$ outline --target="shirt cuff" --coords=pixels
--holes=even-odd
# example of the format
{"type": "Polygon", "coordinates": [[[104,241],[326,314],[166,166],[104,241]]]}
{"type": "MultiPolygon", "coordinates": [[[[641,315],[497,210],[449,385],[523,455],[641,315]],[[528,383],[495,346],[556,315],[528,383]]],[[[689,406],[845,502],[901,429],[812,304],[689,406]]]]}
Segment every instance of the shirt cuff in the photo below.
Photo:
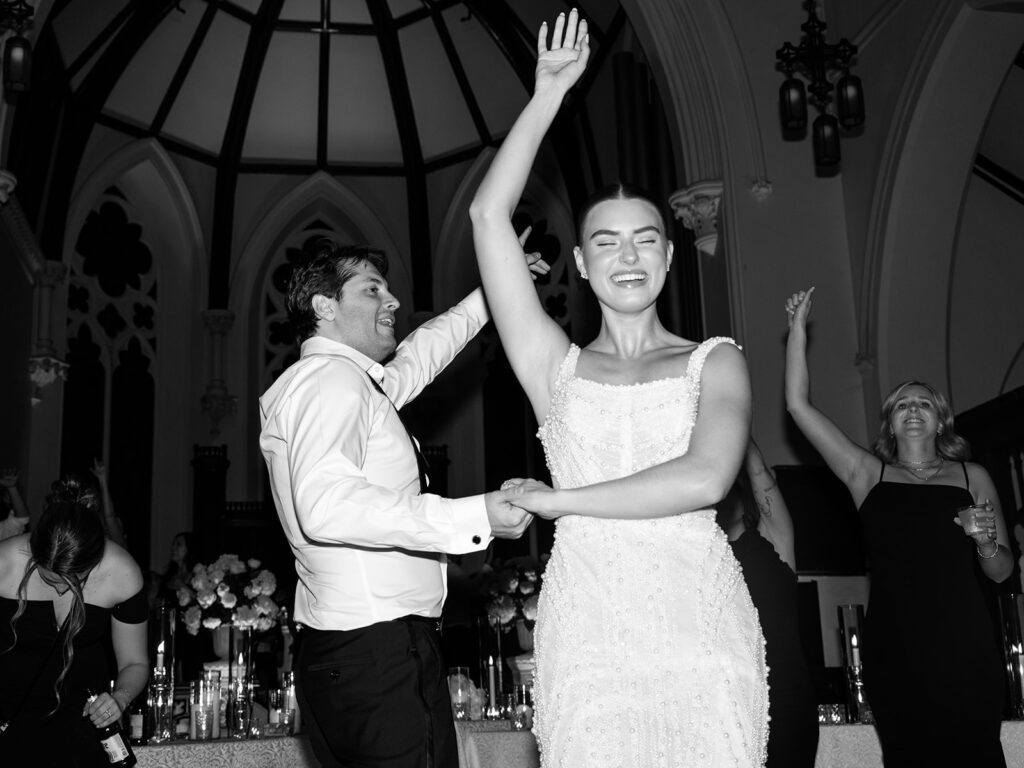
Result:
{"type": "Polygon", "coordinates": [[[482,325],[489,321],[490,317],[483,290],[478,287],[461,300],[457,306],[461,307],[465,312],[467,316],[478,320],[482,325]]]}
{"type": "Polygon", "coordinates": [[[447,499],[451,507],[452,519],[456,533],[454,547],[449,550],[449,554],[462,554],[482,550],[490,544],[492,536],[486,509],[485,498],[483,494],[456,499],[447,499]]]}

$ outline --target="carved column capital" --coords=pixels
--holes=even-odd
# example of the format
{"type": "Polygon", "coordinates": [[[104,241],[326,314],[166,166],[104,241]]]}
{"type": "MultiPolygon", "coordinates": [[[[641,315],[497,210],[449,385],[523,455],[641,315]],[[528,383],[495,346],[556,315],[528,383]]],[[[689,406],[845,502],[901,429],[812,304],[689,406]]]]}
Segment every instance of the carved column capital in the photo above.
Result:
{"type": "Polygon", "coordinates": [[[206,329],[214,336],[224,336],[232,328],[235,317],[235,312],[224,309],[207,309],[202,312],[202,318],[206,329]]]}
{"type": "Polygon", "coordinates": [[[37,354],[28,358],[28,372],[30,381],[32,385],[31,398],[31,404],[34,406],[41,402],[41,390],[59,380],[66,381],[69,365],[55,356],[47,354],[37,354]]]}
{"type": "Polygon", "coordinates": [[[707,180],[695,183],[670,195],[669,202],[677,219],[680,219],[686,228],[695,232],[695,243],[698,250],[709,255],[714,254],[718,236],[717,222],[723,189],[722,181],[707,180]]]}
{"type": "Polygon", "coordinates": [[[51,289],[62,284],[67,277],[69,270],[68,265],[63,262],[51,260],[45,260],[40,267],[37,276],[40,285],[51,289]]]}

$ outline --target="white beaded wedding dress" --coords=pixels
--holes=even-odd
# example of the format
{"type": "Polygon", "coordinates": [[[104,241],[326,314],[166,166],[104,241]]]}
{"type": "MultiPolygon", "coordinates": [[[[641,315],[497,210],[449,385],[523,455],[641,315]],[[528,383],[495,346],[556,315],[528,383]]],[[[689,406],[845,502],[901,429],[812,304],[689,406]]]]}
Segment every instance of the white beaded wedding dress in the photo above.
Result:
{"type": "MultiPolygon", "coordinates": [[[[557,520],[554,549],[545,570],[535,634],[535,729],[543,768],[755,768],[764,764],[767,735],[767,692],[764,644],[757,616],[727,540],[710,509],[660,519],[614,520],[569,516],[557,520]]],[[[580,349],[573,344],[560,368],[547,420],[539,431],[554,482],[560,488],[578,487],[621,477],[686,453],[697,413],[701,373],[706,356],[716,344],[730,339],[714,338],[701,343],[691,355],[685,376],[632,385],[608,385],[574,376],[580,349]]]]}

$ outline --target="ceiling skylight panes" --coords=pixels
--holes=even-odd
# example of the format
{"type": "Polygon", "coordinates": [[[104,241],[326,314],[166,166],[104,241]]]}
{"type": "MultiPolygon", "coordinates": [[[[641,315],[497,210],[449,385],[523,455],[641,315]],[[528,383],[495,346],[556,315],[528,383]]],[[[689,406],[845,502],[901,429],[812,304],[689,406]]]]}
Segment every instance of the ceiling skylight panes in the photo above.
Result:
{"type": "Polygon", "coordinates": [[[402,157],[388,81],[386,76],[376,36],[331,35],[330,39],[329,110],[327,141],[329,162],[338,163],[402,163],[402,157]]]}
{"type": "Polygon", "coordinates": [[[168,85],[193,37],[206,6],[197,0],[185,1],[181,6],[185,12],[172,12],[163,24],[159,25],[143,44],[136,55],[120,77],[105,106],[105,111],[134,123],[146,126],[150,124],[166,92],[168,85]]]}
{"type": "Polygon", "coordinates": [[[466,7],[459,4],[445,11],[443,17],[460,58],[475,97],[492,137],[501,136],[509,129],[528,99],[528,91],[506,58],[494,43],[489,33],[480,23],[476,16],[468,14],[466,7]]]}
{"type": "Polygon", "coordinates": [[[218,12],[168,117],[164,130],[167,135],[216,154],[220,153],[227,121],[238,84],[240,69],[251,26],[223,12],[218,12]]]}
{"type": "MultiPolygon", "coordinates": [[[[229,4],[236,6],[245,10],[254,15],[257,13],[260,7],[262,0],[229,0],[229,4]]],[[[215,0],[206,0],[206,2],[212,2],[215,0]]]]}
{"type": "Polygon", "coordinates": [[[428,19],[402,28],[398,33],[424,159],[428,159],[479,142],[480,138],[449,60],[432,21],[428,19]]]}
{"type": "Polygon", "coordinates": [[[321,4],[320,0],[285,0],[279,18],[281,20],[310,22],[313,25],[318,25],[321,19],[321,4]]]}
{"type": "Polygon", "coordinates": [[[290,160],[312,162],[316,159],[318,83],[318,57],[319,35],[303,32],[277,32],[273,36],[264,62],[251,113],[243,151],[243,160],[290,160]]]}
{"type": "Polygon", "coordinates": [[[371,24],[372,20],[366,4],[366,0],[330,0],[331,23],[371,24]]]}
{"type": "Polygon", "coordinates": [[[71,66],[93,41],[94,42],[127,4],[128,0],[95,0],[89,3],[79,2],[66,5],[52,23],[65,66],[71,66]]]}
{"type": "Polygon", "coordinates": [[[402,16],[410,12],[422,10],[424,5],[422,0],[387,0],[390,11],[392,16],[397,19],[402,16]]]}

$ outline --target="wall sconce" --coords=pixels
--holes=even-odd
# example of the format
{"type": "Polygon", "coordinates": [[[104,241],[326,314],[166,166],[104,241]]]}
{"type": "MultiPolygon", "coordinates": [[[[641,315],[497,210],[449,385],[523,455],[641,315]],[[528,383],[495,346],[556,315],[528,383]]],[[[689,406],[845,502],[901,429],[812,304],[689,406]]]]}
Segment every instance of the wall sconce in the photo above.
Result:
{"type": "Polygon", "coordinates": [[[7,39],[3,51],[3,85],[5,93],[20,93],[28,90],[31,64],[31,49],[28,39],[23,35],[24,31],[31,23],[34,11],[26,0],[0,0],[0,34],[12,30],[15,34],[7,39]]]}
{"type": "Polygon", "coordinates": [[[864,96],[860,79],[849,72],[850,65],[857,52],[857,46],[842,38],[837,45],[828,44],[825,38],[826,24],[817,17],[816,0],[806,0],[804,5],[808,13],[807,21],[801,25],[802,37],[798,47],[786,41],[776,53],[777,66],[787,75],[779,90],[779,108],[784,140],[800,140],[807,134],[807,91],[819,114],[812,124],[812,138],[816,166],[821,173],[835,173],[840,165],[840,126],[848,131],[861,127],[865,119],[864,96]],[[843,72],[834,88],[829,80],[829,72],[843,72]],[[833,89],[838,118],[827,111],[833,98],[833,89]],[[807,87],[797,73],[809,82],[807,87]]]}

